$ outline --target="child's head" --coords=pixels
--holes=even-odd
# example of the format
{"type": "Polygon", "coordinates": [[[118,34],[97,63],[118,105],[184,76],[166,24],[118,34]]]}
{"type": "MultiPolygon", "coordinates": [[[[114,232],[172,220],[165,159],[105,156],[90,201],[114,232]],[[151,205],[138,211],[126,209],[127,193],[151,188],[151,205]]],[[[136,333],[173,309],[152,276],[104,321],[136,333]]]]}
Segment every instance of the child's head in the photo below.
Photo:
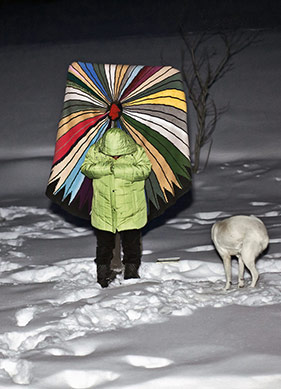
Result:
{"type": "Polygon", "coordinates": [[[113,157],[117,157],[123,155],[130,154],[136,151],[136,144],[132,137],[122,129],[115,127],[117,128],[112,128],[106,131],[100,141],[100,150],[105,154],[113,157]]]}

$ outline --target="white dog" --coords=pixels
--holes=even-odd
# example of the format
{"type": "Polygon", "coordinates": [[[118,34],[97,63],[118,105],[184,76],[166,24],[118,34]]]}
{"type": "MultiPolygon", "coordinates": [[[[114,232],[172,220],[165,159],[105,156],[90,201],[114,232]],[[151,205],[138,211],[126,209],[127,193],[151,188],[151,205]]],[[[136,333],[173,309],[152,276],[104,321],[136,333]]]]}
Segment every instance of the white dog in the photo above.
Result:
{"type": "Polygon", "coordinates": [[[245,265],[249,270],[252,277],[251,287],[255,287],[259,275],[255,265],[256,258],[265,250],[268,245],[269,241],[268,233],[262,221],[254,216],[248,216],[238,215],[216,222],[212,227],[211,236],[215,246],[223,261],[226,277],[226,283],[225,288],[226,290],[230,288],[231,280],[231,256],[236,256],[238,259],[239,274],[238,287],[244,287],[244,275],[245,265]]]}

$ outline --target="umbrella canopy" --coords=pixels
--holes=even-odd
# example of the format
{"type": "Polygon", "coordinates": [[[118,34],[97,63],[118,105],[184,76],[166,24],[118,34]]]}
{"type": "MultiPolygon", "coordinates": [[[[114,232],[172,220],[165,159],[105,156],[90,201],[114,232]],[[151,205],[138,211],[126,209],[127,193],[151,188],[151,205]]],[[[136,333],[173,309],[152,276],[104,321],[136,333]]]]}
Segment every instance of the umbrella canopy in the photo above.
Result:
{"type": "Polygon", "coordinates": [[[89,148],[102,137],[107,130],[112,127],[119,127],[131,135],[135,142],[144,147],[152,165],[152,171],[145,185],[149,220],[161,214],[181,196],[189,190],[191,183],[191,167],[189,153],[189,141],[187,127],[187,105],[180,71],[170,66],[147,66],[98,64],[75,62],[69,66],[65,93],[64,104],[58,129],[54,157],[46,193],[48,197],[72,214],[84,218],[89,218],[92,196],[93,195],[91,181],[80,172],[81,165],[89,148]]]}

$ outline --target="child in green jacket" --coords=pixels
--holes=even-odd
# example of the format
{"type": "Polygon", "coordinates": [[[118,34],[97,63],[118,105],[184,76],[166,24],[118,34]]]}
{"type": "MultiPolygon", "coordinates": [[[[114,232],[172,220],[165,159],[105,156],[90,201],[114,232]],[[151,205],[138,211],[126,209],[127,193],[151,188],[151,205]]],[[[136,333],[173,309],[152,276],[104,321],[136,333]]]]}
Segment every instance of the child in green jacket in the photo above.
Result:
{"type": "Polygon", "coordinates": [[[110,265],[113,255],[115,244],[116,233],[120,231],[123,251],[123,262],[125,266],[124,279],[139,278],[138,270],[141,262],[141,229],[147,222],[147,210],[144,186],[145,182],[151,171],[151,164],[144,149],[135,142],[130,135],[120,128],[110,128],[101,139],[90,148],[81,167],[81,172],[93,181],[93,194],[91,216],[91,223],[95,230],[97,241],[96,259],[97,269],[97,279],[102,287],[107,287],[110,280],[110,265]]]}

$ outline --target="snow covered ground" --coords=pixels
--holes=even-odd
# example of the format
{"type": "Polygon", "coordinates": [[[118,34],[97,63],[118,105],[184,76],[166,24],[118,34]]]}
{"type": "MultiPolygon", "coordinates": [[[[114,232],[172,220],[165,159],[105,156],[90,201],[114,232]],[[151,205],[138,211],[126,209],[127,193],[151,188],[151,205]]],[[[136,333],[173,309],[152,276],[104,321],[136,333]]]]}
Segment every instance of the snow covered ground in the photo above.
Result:
{"type": "Polygon", "coordinates": [[[280,200],[281,168],[275,160],[251,161],[245,162],[238,161],[227,164],[213,164],[194,178],[193,201],[187,196],[164,217],[145,229],[143,239],[143,260],[141,268],[141,279],[124,281],[121,275],[105,290],[96,283],[96,271],[94,263],[95,239],[89,226],[69,218],[47,206],[45,200],[34,202],[38,205],[1,202],[0,215],[1,221],[0,234],[1,248],[0,279],[1,301],[0,319],[1,323],[0,344],[0,388],[16,388],[23,384],[32,389],[46,388],[75,389],[100,388],[163,388],[172,389],[194,387],[202,389],[229,388],[277,389],[281,387],[281,333],[280,328],[281,310],[281,204],[280,200]],[[234,284],[228,292],[223,290],[225,280],[222,262],[215,251],[210,238],[210,228],[215,221],[233,214],[254,214],[264,221],[270,237],[270,247],[257,262],[260,278],[255,289],[248,288],[250,277],[246,275],[246,288],[237,289],[237,261],[233,260],[234,284]],[[158,258],[181,257],[177,262],[157,262],[158,258]]]}

